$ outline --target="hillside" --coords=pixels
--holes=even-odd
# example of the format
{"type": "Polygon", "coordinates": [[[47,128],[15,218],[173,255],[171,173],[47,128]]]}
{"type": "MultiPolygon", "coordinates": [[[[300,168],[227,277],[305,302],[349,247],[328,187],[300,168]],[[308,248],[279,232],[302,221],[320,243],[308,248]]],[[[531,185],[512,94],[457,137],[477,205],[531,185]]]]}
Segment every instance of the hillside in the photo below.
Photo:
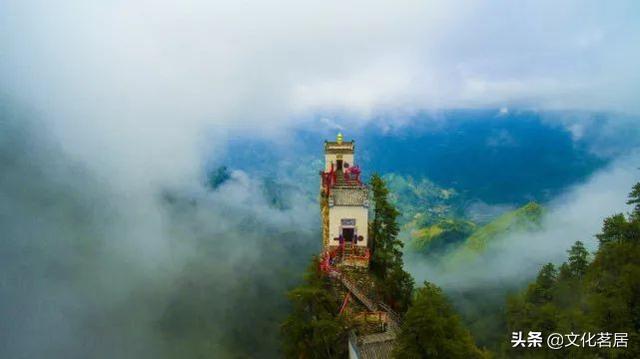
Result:
{"type": "Polygon", "coordinates": [[[411,176],[405,176],[394,173],[387,173],[383,177],[390,191],[390,199],[394,205],[398,208],[401,214],[400,221],[409,230],[423,227],[435,224],[444,219],[454,217],[461,212],[461,197],[457,191],[451,188],[443,188],[437,185],[426,177],[422,177],[418,179],[411,176]]]}
{"type": "MultiPolygon", "coordinates": [[[[466,218],[454,215],[461,210],[454,206],[455,202],[450,203],[441,205],[442,211],[418,212],[416,207],[412,207],[417,211],[413,215],[411,220],[404,224],[403,228],[404,232],[403,236],[408,250],[427,255],[442,254],[446,250],[457,248],[456,252],[478,252],[483,250],[489,242],[503,237],[509,233],[538,229],[543,213],[543,208],[535,202],[531,202],[515,210],[504,213],[483,226],[479,226],[466,218]]],[[[399,202],[405,201],[405,205],[409,206],[404,199],[405,195],[401,195],[399,202]]]]}
{"type": "Polygon", "coordinates": [[[543,208],[535,202],[531,202],[513,211],[508,212],[500,216],[484,226],[475,231],[465,242],[464,247],[476,251],[480,251],[484,249],[490,241],[494,240],[514,231],[525,231],[539,229],[541,219],[543,214],[543,208]]]}
{"type": "Polygon", "coordinates": [[[443,219],[432,225],[416,229],[410,231],[410,236],[408,242],[408,248],[412,251],[424,254],[436,254],[441,253],[452,246],[459,244],[466,240],[476,229],[476,224],[467,220],[452,218],[443,219]]]}
{"type": "MultiPolygon", "coordinates": [[[[598,248],[593,254],[583,242],[577,240],[569,250],[566,261],[558,266],[553,263],[542,265],[536,278],[517,294],[508,297],[506,311],[507,332],[537,330],[541,328],[556,328],[581,333],[597,328],[599,334],[592,341],[599,345],[567,346],[561,351],[543,347],[539,355],[546,358],[640,358],[640,332],[638,325],[640,318],[640,297],[637,292],[640,287],[640,216],[640,183],[636,183],[626,203],[633,206],[632,212],[627,214],[615,214],[605,219],[600,233],[595,235],[598,241],[598,248]],[[617,333],[618,340],[613,340],[613,345],[600,345],[604,333],[617,333]]],[[[529,353],[521,347],[504,347],[505,351],[501,353],[505,357],[522,357],[529,353]]]]}
{"type": "Polygon", "coordinates": [[[503,214],[487,224],[478,228],[465,239],[458,244],[448,248],[451,249],[437,259],[445,268],[453,269],[477,257],[491,243],[505,239],[509,234],[532,231],[539,229],[544,210],[538,203],[531,202],[515,210],[503,214]]]}

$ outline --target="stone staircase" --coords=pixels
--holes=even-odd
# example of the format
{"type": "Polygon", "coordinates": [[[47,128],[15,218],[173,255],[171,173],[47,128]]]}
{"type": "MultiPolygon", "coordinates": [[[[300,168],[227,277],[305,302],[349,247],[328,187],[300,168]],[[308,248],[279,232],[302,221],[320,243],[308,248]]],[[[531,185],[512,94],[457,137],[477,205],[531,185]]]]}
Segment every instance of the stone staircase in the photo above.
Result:
{"type": "Polygon", "coordinates": [[[330,277],[340,282],[350,295],[358,300],[370,312],[384,313],[384,316],[386,325],[383,332],[357,336],[355,332],[351,332],[349,338],[349,357],[356,359],[366,359],[373,358],[377,359],[390,358],[391,356],[397,333],[399,332],[401,323],[401,318],[399,314],[392,310],[389,306],[382,302],[373,299],[346,275],[327,261],[324,270],[330,277]]]}
{"type": "Polygon", "coordinates": [[[378,311],[378,307],[377,303],[370,299],[353,283],[343,275],[340,275],[340,280],[342,283],[349,291],[353,295],[362,303],[367,307],[367,309],[373,312],[378,311]]]}
{"type": "Polygon", "coordinates": [[[385,303],[372,300],[356,285],[344,275],[336,271],[341,282],[348,291],[372,312],[382,311],[386,313],[386,321],[387,325],[384,332],[358,336],[353,332],[350,333],[349,340],[349,355],[350,359],[382,359],[391,358],[396,336],[400,329],[401,321],[401,317],[387,305],[385,303]]]}

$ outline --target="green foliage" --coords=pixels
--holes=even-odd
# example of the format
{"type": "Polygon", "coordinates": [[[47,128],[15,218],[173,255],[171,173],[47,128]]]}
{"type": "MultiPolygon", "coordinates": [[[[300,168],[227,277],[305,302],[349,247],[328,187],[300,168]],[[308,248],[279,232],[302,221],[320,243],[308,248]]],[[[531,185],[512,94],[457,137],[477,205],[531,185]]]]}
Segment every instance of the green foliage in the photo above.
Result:
{"type": "Polygon", "coordinates": [[[487,356],[476,347],[470,334],[464,327],[440,288],[426,281],[423,287],[417,290],[415,297],[404,318],[400,333],[397,337],[394,352],[394,357],[401,358],[481,358],[487,356]]]}
{"type": "Polygon", "coordinates": [[[637,216],[640,212],[640,183],[636,183],[633,187],[631,192],[629,195],[629,199],[626,204],[634,205],[634,209],[633,213],[637,216]]]}
{"type": "Polygon", "coordinates": [[[480,252],[485,250],[489,243],[502,240],[512,233],[534,231],[540,229],[542,217],[544,213],[543,208],[536,203],[532,202],[513,211],[507,212],[485,225],[476,230],[462,243],[449,252],[445,261],[443,261],[444,265],[450,268],[454,268],[476,258],[480,252]]]}
{"type": "Polygon", "coordinates": [[[390,203],[388,198],[389,192],[382,178],[375,173],[370,180],[374,204],[373,219],[370,225],[369,234],[372,244],[371,269],[377,280],[377,288],[385,301],[397,310],[404,312],[409,304],[413,287],[413,280],[409,274],[404,271],[403,266],[402,251],[403,243],[398,239],[399,227],[397,220],[399,213],[397,209],[390,203]]]}
{"type": "Polygon", "coordinates": [[[504,343],[504,335],[507,331],[505,311],[506,306],[505,299],[508,293],[521,289],[521,286],[510,282],[499,282],[489,283],[485,282],[476,286],[457,288],[448,288],[446,293],[452,304],[471,333],[477,345],[480,347],[489,349],[495,352],[499,352],[502,344],[504,343]]]}
{"type": "Polygon", "coordinates": [[[584,245],[581,241],[577,241],[568,252],[568,263],[566,268],[568,271],[567,275],[574,278],[582,278],[585,274],[589,263],[588,258],[589,254],[584,245]]]}
{"type": "MultiPolygon", "coordinates": [[[[597,235],[600,245],[592,262],[589,262],[589,255],[582,242],[577,241],[568,252],[568,259],[557,271],[552,264],[545,265],[541,270],[535,282],[529,285],[526,290],[508,299],[507,312],[509,332],[516,331],[535,331],[567,333],[599,332],[628,333],[628,348],[594,349],[574,348],[555,351],[543,348],[539,349],[536,357],[590,357],[635,358],[640,356],[640,208],[637,204],[629,216],[618,214],[605,219],[601,233],[597,235]]],[[[533,357],[531,350],[506,348],[505,355],[510,356],[533,357]]],[[[640,194],[640,185],[636,184],[631,191],[629,204],[636,204],[640,194]]]]}
{"type": "Polygon", "coordinates": [[[416,230],[411,232],[411,239],[409,243],[409,247],[412,251],[427,254],[440,254],[455,245],[461,243],[465,240],[473,233],[476,228],[474,223],[466,220],[452,218],[448,219],[443,219],[430,226],[416,230]]]}
{"type": "Polygon", "coordinates": [[[634,211],[629,221],[623,214],[617,214],[608,218],[604,222],[602,232],[596,236],[599,240],[601,244],[613,243],[636,242],[640,239],[640,218],[638,218],[640,212],[634,211]]]}
{"type": "Polygon", "coordinates": [[[373,256],[371,262],[371,270],[380,278],[386,277],[387,270],[391,267],[394,261],[401,260],[401,249],[403,246],[402,242],[397,238],[399,231],[397,220],[399,213],[395,207],[388,202],[388,194],[389,192],[381,178],[375,173],[371,179],[371,187],[373,195],[374,205],[374,213],[370,228],[370,237],[372,241],[373,256]]]}
{"type": "Polygon", "coordinates": [[[553,298],[553,292],[554,286],[557,280],[557,271],[555,267],[552,263],[547,263],[540,271],[535,282],[529,286],[526,293],[527,299],[532,303],[540,305],[543,305],[550,302],[553,298]]]}
{"type": "Polygon", "coordinates": [[[483,250],[490,241],[497,239],[508,233],[515,231],[534,230],[539,228],[541,219],[543,214],[543,208],[538,204],[533,201],[514,211],[508,212],[500,216],[486,225],[480,228],[469,237],[466,242],[466,247],[473,250],[483,250]]]}
{"type": "Polygon", "coordinates": [[[405,271],[401,266],[395,265],[389,270],[388,270],[384,279],[376,281],[377,285],[376,287],[383,300],[396,310],[402,312],[406,311],[410,303],[414,285],[414,281],[410,274],[405,271]]]}
{"type": "Polygon", "coordinates": [[[318,260],[315,256],[305,275],[305,283],[289,292],[288,297],[293,306],[292,312],[282,326],[283,342],[283,352],[287,358],[343,358],[346,354],[348,325],[342,317],[337,316],[339,305],[327,289],[327,279],[319,273],[318,260]]]}
{"type": "MultiPolygon", "coordinates": [[[[612,332],[629,332],[629,348],[617,357],[636,358],[640,357],[640,245],[636,238],[633,241],[626,241],[618,242],[608,241],[602,244],[586,276],[585,285],[589,289],[588,296],[584,299],[588,302],[590,313],[590,319],[597,328],[612,332]]],[[[612,356],[619,353],[611,352],[612,356]]]]}
{"type": "MultiPolygon", "coordinates": [[[[529,331],[540,331],[545,336],[553,332],[566,333],[588,331],[587,319],[583,311],[582,292],[582,287],[579,281],[579,277],[569,263],[563,264],[558,271],[553,264],[547,263],[540,271],[535,281],[528,286],[522,293],[509,297],[507,301],[508,333],[522,331],[525,335],[529,331]]],[[[569,355],[573,357],[588,357],[593,354],[581,348],[569,348],[561,350],[552,350],[544,347],[535,349],[527,348],[513,348],[505,345],[506,357],[565,357],[569,355]]],[[[569,252],[581,253],[584,248],[581,243],[576,243],[569,252]]],[[[509,338],[504,337],[506,344],[509,338]]],[[[587,258],[581,256],[581,260],[587,258]]]]}
{"type": "Polygon", "coordinates": [[[461,200],[459,195],[455,190],[442,188],[432,182],[426,178],[415,179],[410,176],[404,176],[392,173],[388,173],[382,177],[390,191],[389,198],[390,202],[400,210],[400,222],[404,224],[413,222],[415,228],[425,227],[436,223],[442,219],[456,217],[461,214],[461,200]]]}

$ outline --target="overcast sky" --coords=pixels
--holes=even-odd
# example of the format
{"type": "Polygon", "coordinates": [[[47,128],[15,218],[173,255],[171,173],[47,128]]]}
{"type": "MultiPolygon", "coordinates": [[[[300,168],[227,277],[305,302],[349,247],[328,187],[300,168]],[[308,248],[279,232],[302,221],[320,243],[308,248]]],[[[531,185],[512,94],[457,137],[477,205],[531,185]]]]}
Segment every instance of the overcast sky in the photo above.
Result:
{"type": "Polygon", "coordinates": [[[213,137],[237,133],[276,134],[319,112],[339,111],[355,121],[366,121],[383,112],[409,113],[419,109],[475,107],[600,110],[639,113],[640,73],[636,62],[640,55],[640,3],[633,1],[464,1],[349,1],[178,1],[57,1],[55,7],[45,0],[4,1],[0,8],[0,74],[4,91],[41,112],[48,127],[69,153],[96,163],[131,182],[131,178],[160,172],[164,180],[179,181],[192,176],[204,153],[216,152],[213,137]],[[171,177],[162,170],[169,161],[173,165],[171,177]]]}
{"type": "MultiPolygon", "coordinates": [[[[211,156],[224,156],[225,139],[239,134],[280,139],[293,127],[336,123],[327,113],[341,113],[340,125],[365,124],[383,115],[405,121],[414,111],[458,108],[535,109],[606,111],[640,115],[640,2],[636,1],[312,1],[268,1],[59,0],[0,0],[0,228],[5,236],[0,235],[0,313],[10,319],[2,323],[0,353],[10,357],[81,357],[102,352],[104,357],[158,357],[160,339],[154,325],[190,274],[215,288],[239,285],[239,278],[253,278],[258,267],[265,283],[278,284],[270,293],[284,301],[282,278],[275,269],[282,263],[271,241],[284,237],[279,232],[265,237],[268,228],[296,228],[290,236],[312,245],[318,220],[315,203],[307,197],[293,197],[294,208],[277,212],[261,199],[258,180],[234,171],[232,183],[214,193],[201,188],[203,166],[211,156]]],[[[616,209],[634,178],[635,156],[619,171],[619,163],[585,184],[587,190],[573,189],[566,201],[569,214],[562,233],[587,236],[581,218],[596,222],[616,209]],[[578,210],[596,203],[612,207],[582,214],[578,210]]],[[[535,258],[557,258],[569,242],[552,242],[535,258]]],[[[236,300],[206,290],[219,309],[235,308],[236,300]]],[[[565,124],[576,138],[582,137],[582,126],[569,118],[565,124]]],[[[551,241],[558,233],[555,221],[545,229],[551,241]]],[[[216,323],[217,333],[224,333],[234,322],[216,323]]],[[[211,340],[220,345],[224,341],[213,334],[211,340]]],[[[585,227],[595,232],[597,222],[585,227]]]]}

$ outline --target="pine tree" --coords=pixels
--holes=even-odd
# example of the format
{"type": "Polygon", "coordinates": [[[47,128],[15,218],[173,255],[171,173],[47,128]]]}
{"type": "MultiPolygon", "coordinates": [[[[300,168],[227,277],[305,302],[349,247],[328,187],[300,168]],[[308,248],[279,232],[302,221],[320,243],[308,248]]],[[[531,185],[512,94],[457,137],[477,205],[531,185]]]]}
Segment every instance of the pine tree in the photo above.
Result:
{"type": "Polygon", "coordinates": [[[414,283],[412,278],[403,268],[402,250],[403,244],[398,238],[399,228],[397,221],[399,212],[389,201],[388,196],[389,192],[382,178],[375,173],[371,179],[371,186],[374,204],[373,217],[370,227],[370,237],[372,244],[372,250],[371,269],[378,282],[377,287],[383,299],[395,309],[404,312],[409,305],[414,283]]]}
{"type": "Polygon", "coordinates": [[[404,318],[400,333],[397,337],[394,352],[394,357],[401,358],[471,358],[482,358],[486,355],[476,347],[470,334],[464,327],[440,288],[426,281],[423,287],[418,290],[411,306],[408,310],[404,318]]]}
{"type": "Polygon", "coordinates": [[[634,185],[629,195],[629,199],[626,204],[634,205],[634,208],[632,216],[636,216],[636,217],[640,215],[640,182],[634,185]]]}
{"type": "MultiPolygon", "coordinates": [[[[599,357],[622,358],[640,358],[640,184],[636,184],[629,196],[628,204],[636,204],[629,216],[617,214],[605,219],[600,233],[596,235],[600,245],[594,256],[593,261],[589,261],[589,255],[582,242],[576,242],[568,252],[568,260],[560,266],[560,270],[557,274],[552,264],[545,265],[541,270],[535,282],[529,285],[526,291],[508,299],[507,311],[509,331],[528,331],[585,332],[598,333],[603,332],[628,334],[628,345],[624,348],[566,348],[561,351],[550,351],[546,349],[539,353],[545,357],[565,357],[586,358],[599,357]]],[[[521,356],[535,357],[529,351],[507,348],[507,357],[521,356]]]]}
{"type": "Polygon", "coordinates": [[[547,303],[553,300],[553,290],[556,283],[557,275],[558,275],[557,271],[552,263],[547,263],[540,271],[536,280],[533,284],[529,286],[527,293],[527,300],[532,303],[540,305],[547,303]]]}
{"type": "Polygon", "coordinates": [[[401,241],[397,238],[399,231],[399,226],[396,221],[399,213],[395,207],[388,200],[388,190],[380,175],[374,174],[371,179],[371,187],[373,195],[374,208],[373,219],[371,226],[371,237],[373,245],[373,255],[371,263],[372,270],[379,278],[384,278],[388,270],[394,262],[401,261],[401,249],[403,245],[401,241]]]}
{"type": "Polygon", "coordinates": [[[623,350],[610,350],[610,357],[631,358],[640,357],[640,182],[633,186],[627,204],[635,204],[632,212],[627,218],[621,213],[605,219],[601,233],[596,236],[600,242],[600,247],[586,274],[586,284],[590,289],[587,300],[589,304],[590,318],[595,327],[604,331],[629,333],[629,347],[623,350]]]}
{"type": "Polygon", "coordinates": [[[572,276],[579,278],[583,277],[587,270],[589,262],[588,259],[589,253],[585,248],[583,242],[577,240],[574,245],[567,251],[569,255],[568,260],[568,268],[572,276]]]}
{"type": "Polygon", "coordinates": [[[288,296],[293,306],[292,312],[282,326],[283,344],[283,352],[287,358],[342,358],[346,355],[348,324],[343,318],[337,315],[339,305],[327,289],[326,278],[319,273],[318,260],[315,256],[305,275],[305,283],[289,292],[288,296]]]}

